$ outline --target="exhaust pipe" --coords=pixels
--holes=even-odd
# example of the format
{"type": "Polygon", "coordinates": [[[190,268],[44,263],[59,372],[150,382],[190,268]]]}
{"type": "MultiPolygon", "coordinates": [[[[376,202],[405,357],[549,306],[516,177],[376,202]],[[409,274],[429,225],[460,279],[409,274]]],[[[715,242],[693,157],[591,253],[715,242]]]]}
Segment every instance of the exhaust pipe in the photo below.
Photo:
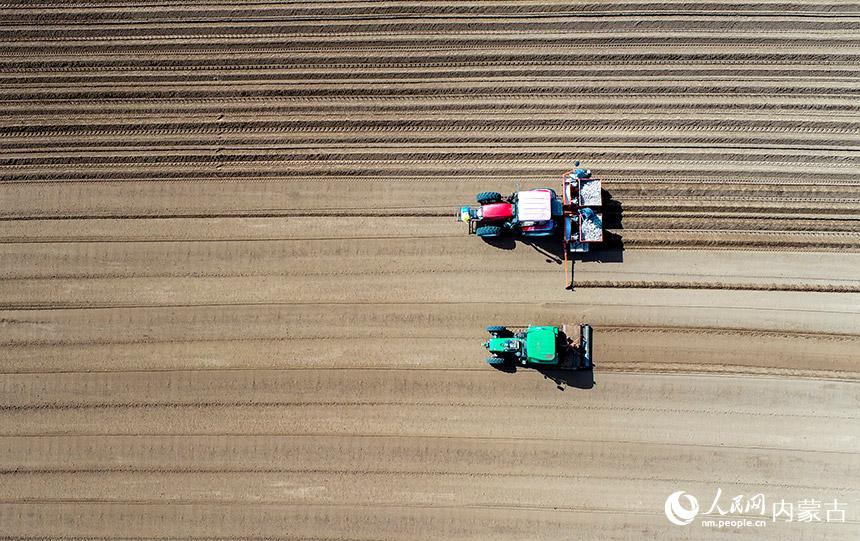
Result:
{"type": "Polygon", "coordinates": [[[580,368],[587,370],[593,368],[592,357],[592,327],[588,324],[582,324],[580,327],[580,343],[579,347],[580,351],[580,368]]]}

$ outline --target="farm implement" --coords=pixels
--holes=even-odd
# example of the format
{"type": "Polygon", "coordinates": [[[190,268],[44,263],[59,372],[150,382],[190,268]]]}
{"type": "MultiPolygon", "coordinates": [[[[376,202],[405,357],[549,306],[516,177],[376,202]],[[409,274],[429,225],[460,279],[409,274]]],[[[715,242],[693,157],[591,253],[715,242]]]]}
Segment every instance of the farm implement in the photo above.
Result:
{"type": "Polygon", "coordinates": [[[479,207],[462,206],[458,215],[458,221],[467,223],[469,233],[485,239],[492,239],[504,236],[519,236],[524,238],[549,237],[560,234],[563,248],[565,277],[570,266],[569,288],[573,288],[573,264],[568,265],[571,253],[584,253],[589,251],[592,245],[603,241],[603,215],[600,211],[603,201],[601,180],[592,177],[591,171],[579,167],[579,162],[575,162],[576,168],[563,174],[561,197],[551,188],[518,191],[505,198],[498,192],[481,192],[475,197],[479,207]]]}

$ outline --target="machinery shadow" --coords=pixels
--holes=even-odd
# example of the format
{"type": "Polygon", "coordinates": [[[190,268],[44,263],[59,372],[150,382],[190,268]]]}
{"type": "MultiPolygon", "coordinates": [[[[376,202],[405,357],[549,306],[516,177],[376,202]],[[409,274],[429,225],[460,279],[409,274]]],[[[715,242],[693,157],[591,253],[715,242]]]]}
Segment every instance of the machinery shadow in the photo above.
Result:
{"type": "Polygon", "coordinates": [[[588,370],[569,370],[547,369],[535,369],[542,374],[544,378],[553,382],[558,390],[563,391],[568,387],[572,387],[580,389],[592,389],[595,384],[593,368],[588,370]]]}
{"type": "Polygon", "coordinates": [[[503,237],[487,238],[482,238],[483,242],[498,249],[505,250],[512,250],[516,248],[516,239],[512,237],[508,236],[501,236],[503,237]]]}
{"type": "Polygon", "coordinates": [[[522,237],[518,238],[514,237],[506,237],[488,238],[482,239],[485,243],[498,249],[507,250],[512,250],[516,248],[518,242],[526,246],[530,246],[538,253],[545,258],[546,263],[558,265],[562,265],[564,256],[561,235],[557,234],[547,237],[522,237]]]}
{"type": "Polygon", "coordinates": [[[584,261],[614,263],[623,263],[624,246],[623,235],[613,231],[623,231],[623,204],[604,189],[603,194],[603,208],[604,240],[595,250],[587,253],[579,254],[578,260],[584,261]]]}
{"type": "Polygon", "coordinates": [[[575,254],[575,261],[606,263],[623,263],[624,259],[624,249],[622,236],[607,230],[604,234],[604,242],[600,247],[586,253],[575,254]]]}
{"type": "Polygon", "coordinates": [[[528,367],[530,368],[519,367],[514,364],[507,364],[503,365],[492,365],[497,371],[509,374],[514,374],[520,370],[537,372],[543,375],[544,380],[548,380],[552,382],[559,391],[563,391],[570,387],[586,390],[594,388],[595,383],[593,369],[583,370],[563,370],[555,368],[540,368],[528,367]]]}
{"type": "Polygon", "coordinates": [[[549,237],[525,238],[520,239],[523,244],[529,246],[545,258],[547,264],[563,265],[564,254],[561,235],[557,234],[549,237]]]}

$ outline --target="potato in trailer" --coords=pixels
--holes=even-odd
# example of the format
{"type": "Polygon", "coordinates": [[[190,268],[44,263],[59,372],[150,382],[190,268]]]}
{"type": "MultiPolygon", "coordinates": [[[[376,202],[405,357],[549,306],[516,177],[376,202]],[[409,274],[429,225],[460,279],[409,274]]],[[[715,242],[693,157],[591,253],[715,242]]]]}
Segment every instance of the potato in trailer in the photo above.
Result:
{"type": "Polygon", "coordinates": [[[571,252],[588,252],[591,244],[603,242],[603,214],[598,209],[602,207],[602,183],[598,178],[593,178],[590,170],[578,168],[563,174],[563,192],[564,241],[571,252]]]}

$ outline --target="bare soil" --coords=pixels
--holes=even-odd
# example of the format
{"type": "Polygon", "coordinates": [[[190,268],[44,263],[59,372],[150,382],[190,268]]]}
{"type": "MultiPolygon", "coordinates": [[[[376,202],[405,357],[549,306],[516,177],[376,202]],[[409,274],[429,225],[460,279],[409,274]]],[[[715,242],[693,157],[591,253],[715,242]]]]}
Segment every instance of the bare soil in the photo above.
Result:
{"type": "Polygon", "coordinates": [[[860,119],[860,3],[594,1],[234,3],[127,0],[59,1],[0,4],[0,539],[477,539],[809,539],[852,540],[860,537],[860,393],[860,119]],[[577,290],[566,292],[558,242],[484,244],[455,222],[455,211],[479,191],[555,187],[578,158],[603,179],[607,246],[575,263],[577,290]],[[595,326],[593,373],[499,372],[483,364],[485,325],[580,324],[595,326]],[[662,512],[667,495],[680,490],[697,495],[705,513],[719,487],[726,508],[732,496],[764,493],[767,501],[836,500],[847,505],[846,524],[768,523],[767,527],[729,529],[671,525],[662,512]]]}

